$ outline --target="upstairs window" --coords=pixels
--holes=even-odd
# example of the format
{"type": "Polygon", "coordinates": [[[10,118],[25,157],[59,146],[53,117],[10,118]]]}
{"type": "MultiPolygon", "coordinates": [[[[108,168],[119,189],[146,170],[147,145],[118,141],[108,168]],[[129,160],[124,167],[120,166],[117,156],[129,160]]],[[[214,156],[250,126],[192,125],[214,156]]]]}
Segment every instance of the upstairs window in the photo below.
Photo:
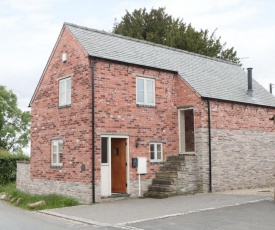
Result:
{"type": "Polygon", "coordinates": [[[66,78],[59,81],[59,106],[63,106],[70,105],[71,103],[71,78],[66,78]]]}
{"type": "Polygon", "coordinates": [[[137,77],[136,82],[136,102],[137,104],[146,105],[150,105],[154,106],[155,104],[155,80],[153,79],[147,78],[137,77]]]}
{"type": "Polygon", "coordinates": [[[162,144],[160,143],[150,143],[150,161],[153,162],[159,162],[163,161],[163,157],[162,144]]]}
{"type": "Polygon", "coordinates": [[[52,140],[52,166],[61,166],[63,165],[61,159],[62,159],[63,147],[63,140],[52,140]]]}

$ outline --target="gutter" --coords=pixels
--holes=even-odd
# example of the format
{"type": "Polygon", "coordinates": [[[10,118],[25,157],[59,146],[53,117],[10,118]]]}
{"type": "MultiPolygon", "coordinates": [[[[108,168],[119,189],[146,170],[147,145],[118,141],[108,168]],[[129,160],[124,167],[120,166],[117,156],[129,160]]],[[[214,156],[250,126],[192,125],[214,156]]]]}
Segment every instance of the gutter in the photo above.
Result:
{"type": "Polygon", "coordinates": [[[92,201],[95,205],[95,124],[94,120],[95,116],[95,92],[94,79],[94,75],[95,61],[92,60],[91,63],[92,79],[91,77],[92,89],[92,201]]]}
{"type": "Polygon", "coordinates": [[[212,160],[211,143],[211,122],[210,103],[209,99],[207,99],[208,113],[208,135],[209,151],[209,192],[212,192],[212,160]]]}

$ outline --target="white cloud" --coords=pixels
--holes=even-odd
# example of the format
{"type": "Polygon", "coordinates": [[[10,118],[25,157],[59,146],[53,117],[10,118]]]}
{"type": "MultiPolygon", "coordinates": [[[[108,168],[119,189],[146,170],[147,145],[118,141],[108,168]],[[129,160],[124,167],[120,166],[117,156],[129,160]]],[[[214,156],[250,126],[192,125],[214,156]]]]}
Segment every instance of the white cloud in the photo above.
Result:
{"type": "Polygon", "coordinates": [[[48,9],[53,1],[51,0],[5,0],[7,1],[3,1],[13,9],[24,12],[30,12],[40,10],[48,9]]]}
{"type": "Polygon", "coordinates": [[[183,18],[185,23],[190,23],[198,29],[207,29],[211,32],[218,28],[216,35],[222,37],[222,42],[227,42],[229,48],[233,46],[238,52],[238,57],[250,57],[242,60],[244,67],[254,67],[253,76],[267,88],[269,82],[275,83],[273,72],[275,46],[274,42],[275,32],[275,19],[274,15],[275,7],[275,2],[270,0],[195,0],[191,1],[185,0],[135,0],[131,1],[125,0],[108,0],[94,1],[80,0],[76,1],[72,0],[0,0],[0,20],[1,40],[0,47],[1,53],[0,57],[1,67],[0,83],[7,86],[18,94],[20,107],[26,109],[59,34],[64,21],[102,30],[111,31],[113,27],[114,19],[120,20],[125,14],[126,9],[130,12],[136,9],[145,7],[149,10],[160,7],[166,7],[166,12],[176,18],[183,18]]]}

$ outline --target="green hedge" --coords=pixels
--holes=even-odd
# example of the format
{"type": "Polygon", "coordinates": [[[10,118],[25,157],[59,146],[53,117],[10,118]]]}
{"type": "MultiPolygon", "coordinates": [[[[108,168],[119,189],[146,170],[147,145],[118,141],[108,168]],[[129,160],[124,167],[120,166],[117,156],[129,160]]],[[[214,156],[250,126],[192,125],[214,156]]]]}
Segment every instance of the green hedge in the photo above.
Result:
{"type": "Polygon", "coordinates": [[[8,151],[4,150],[0,150],[0,185],[4,185],[16,181],[16,161],[21,160],[29,160],[29,157],[23,154],[22,152],[18,153],[9,153],[8,151]]]}

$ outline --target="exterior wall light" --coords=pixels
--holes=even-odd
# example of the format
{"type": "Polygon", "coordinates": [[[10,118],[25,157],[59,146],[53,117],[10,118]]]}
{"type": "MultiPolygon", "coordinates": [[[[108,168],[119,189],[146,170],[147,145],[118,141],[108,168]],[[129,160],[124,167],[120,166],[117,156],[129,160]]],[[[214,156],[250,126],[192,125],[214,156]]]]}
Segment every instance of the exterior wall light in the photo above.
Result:
{"type": "Polygon", "coordinates": [[[139,138],[136,139],[135,147],[136,147],[137,149],[140,144],[141,139],[139,138]]]}

